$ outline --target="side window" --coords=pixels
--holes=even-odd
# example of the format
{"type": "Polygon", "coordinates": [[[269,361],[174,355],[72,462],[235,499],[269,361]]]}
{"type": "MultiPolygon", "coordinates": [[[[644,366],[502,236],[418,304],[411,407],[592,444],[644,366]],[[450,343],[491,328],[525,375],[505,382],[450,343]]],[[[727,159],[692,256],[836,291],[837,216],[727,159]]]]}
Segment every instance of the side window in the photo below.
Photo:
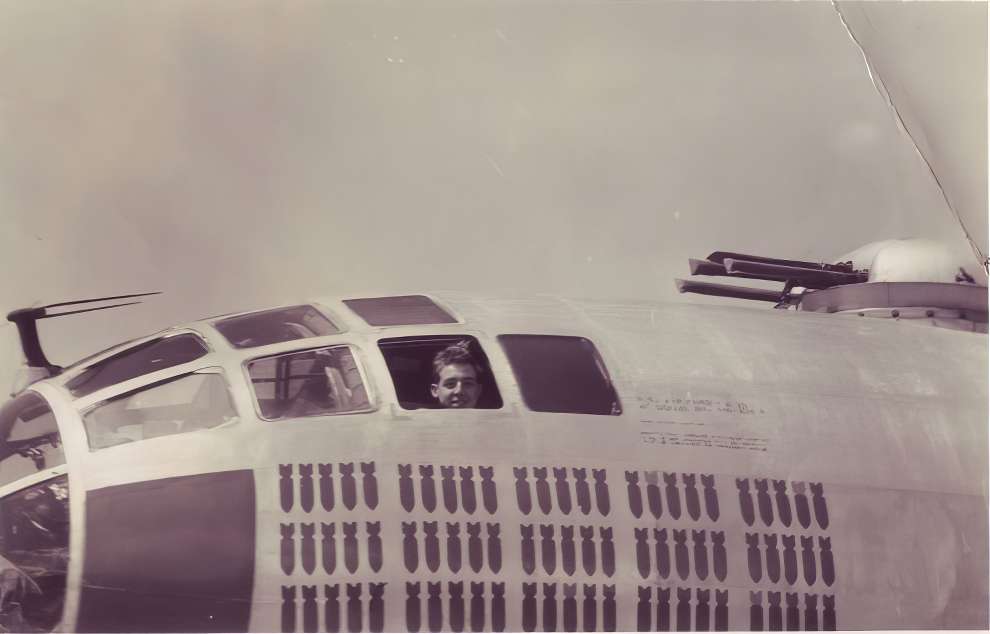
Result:
{"type": "Polygon", "coordinates": [[[348,413],[370,410],[369,398],[353,353],[347,345],[323,348],[270,356],[250,361],[247,365],[252,387],[262,418],[269,420],[348,413]]]}
{"type": "Polygon", "coordinates": [[[39,395],[33,392],[25,392],[0,408],[0,487],[41,470],[64,464],[65,460],[55,417],[45,400],[39,395]]]}
{"type": "Polygon", "coordinates": [[[164,380],[111,398],[89,408],[82,416],[91,450],[163,436],[179,434],[211,428],[236,419],[237,415],[229,395],[223,375],[212,372],[198,372],[164,380]]]}
{"type": "Polygon", "coordinates": [[[497,409],[502,407],[503,402],[491,371],[488,359],[475,337],[443,335],[414,337],[388,338],[379,340],[379,346],[390,372],[400,405],[405,409],[436,408],[470,408],[497,409]],[[438,359],[441,365],[445,359],[452,362],[448,367],[457,368],[457,376],[437,376],[434,363],[438,359]],[[472,386],[471,376],[460,376],[467,367],[472,368],[467,373],[473,376],[474,382],[472,386]],[[470,393],[473,387],[477,393],[470,393]]]}
{"type": "Polygon", "coordinates": [[[190,362],[207,354],[209,349],[197,335],[186,333],[153,340],[125,350],[100,361],[89,367],[66,383],[66,387],[75,397],[83,397],[107,386],[160,370],[190,362]]]}
{"type": "Polygon", "coordinates": [[[503,347],[521,390],[523,401],[533,411],[606,415],[619,415],[622,408],[603,362],[592,342],[582,337],[531,335],[500,335],[497,339],[503,347]]]}

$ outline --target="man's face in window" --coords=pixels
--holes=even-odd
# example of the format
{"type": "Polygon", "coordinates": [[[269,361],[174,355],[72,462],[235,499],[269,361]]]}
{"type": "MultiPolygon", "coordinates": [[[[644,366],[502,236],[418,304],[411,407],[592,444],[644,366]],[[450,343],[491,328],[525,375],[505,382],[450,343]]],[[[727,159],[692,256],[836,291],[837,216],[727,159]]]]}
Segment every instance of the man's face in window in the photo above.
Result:
{"type": "Polygon", "coordinates": [[[444,366],[440,373],[438,382],[431,386],[431,393],[439,402],[442,407],[449,408],[474,408],[481,393],[481,386],[478,381],[476,371],[473,365],[456,363],[444,366]]]}

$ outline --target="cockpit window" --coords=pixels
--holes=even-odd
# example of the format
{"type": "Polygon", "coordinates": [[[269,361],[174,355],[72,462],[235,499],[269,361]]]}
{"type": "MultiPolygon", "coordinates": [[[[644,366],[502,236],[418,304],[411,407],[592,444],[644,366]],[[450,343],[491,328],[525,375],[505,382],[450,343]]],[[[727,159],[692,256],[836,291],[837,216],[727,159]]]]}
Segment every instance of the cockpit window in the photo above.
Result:
{"type": "Polygon", "coordinates": [[[66,382],[65,386],[76,398],[90,394],[108,386],[160,370],[184,364],[204,356],[208,353],[208,347],[197,335],[190,333],[183,333],[149,341],[127,349],[97,362],[66,382]]]}
{"type": "Polygon", "coordinates": [[[158,382],[111,398],[95,405],[82,415],[91,451],[121,444],[206,429],[236,420],[237,416],[222,375],[216,372],[197,372],[158,382]]]}
{"type": "Polygon", "coordinates": [[[340,414],[367,411],[371,409],[369,398],[353,353],[348,346],[335,346],[324,348],[288,353],[253,360],[246,365],[261,416],[268,420],[340,414]]]}
{"type": "Polygon", "coordinates": [[[55,417],[45,400],[39,395],[33,392],[25,392],[0,408],[0,486],[6,485],[19,479],[45,469],[64,464],[64,455],[55,417]]]}
{"type": "Polygon", "coordinates": [[[421,295],[409,295],[372,298],[346,299],[342,302],[356,313],[371,326],[386,326],[432,324],[457,323],[455,318],[428,297],[421,295]]]}
{"type": "Polygon", "coordinates": [[[379,339],[379,346],[390,372],[400,405],[405,409],[432,409],[448,407],[465,407],[485,409],[497,409],[502,407],[503,403],[486,355],[476,339],[466,335],[445,335],[392,338],[379,339]],[[471,363],[465,364],[455,361],[455,365],[473,365],[475,385],[446,387],[442,378],[435,375],[434,362],[440,353],[451,348],[457,354],[457,348],[462,348],[471,363]],[[450,389],[466,389],[478,388],[477,400],[471,403],[451,403],[448,399],[450,389]]]}
{"type": "Polygon", "coordinates": [[[215,322],[214,326],[234,348],[249,348],[306,338],[336,334],[341,331],[318,310],[309,304],[256,312],[223,319],[215,322]]]}
{"type": "Polygon", "coordinates": [[[621,406],[604,364],[593,343],[583,337],[532,335],[499,335],[498,339],[504,350],[520,387],[523,399],[527,406],[534,411],[607,415],[620,415],[621,406]]]}

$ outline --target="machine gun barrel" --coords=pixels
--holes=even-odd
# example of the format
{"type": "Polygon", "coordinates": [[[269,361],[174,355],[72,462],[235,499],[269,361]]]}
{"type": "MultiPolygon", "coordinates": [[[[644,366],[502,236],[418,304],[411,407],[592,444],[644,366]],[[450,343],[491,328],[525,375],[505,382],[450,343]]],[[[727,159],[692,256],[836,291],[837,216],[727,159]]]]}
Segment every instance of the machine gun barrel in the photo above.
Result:
{"type": "Polygon", "coordinates": [[[848,284],[862,283],[867,281],[867,274],[860,272],[843,272],[818,268],[809,268],[730,258],[726,258],[723,263],[726,270],[732,275],[738,275],[757,276],[761,279],[776,281],[791,281],[796,285],[808,288],[821,289],[848,284]]]}
{"type": "Polygon", "coordinates": [[[751,288],[733,285],[719,284],[689,280],[676,279],[675,282],[679,292],[724,297],[771,302],[777,304],[783,299],[781,291],[766,289],[751,288]]]}

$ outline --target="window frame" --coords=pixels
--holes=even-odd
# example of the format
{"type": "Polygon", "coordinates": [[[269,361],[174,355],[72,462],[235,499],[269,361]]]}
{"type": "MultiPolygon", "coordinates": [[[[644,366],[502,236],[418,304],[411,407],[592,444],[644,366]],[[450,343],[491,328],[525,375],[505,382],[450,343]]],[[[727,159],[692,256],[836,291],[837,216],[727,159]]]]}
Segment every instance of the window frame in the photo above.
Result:
{"type": "MultiPolygon", "coordinates": [[[[368,414],[379,410],[379,405],[375,384],[369,380],[369,375],[366,369],[363,357],[364,351],[362,347],[352,342],[337,342],[313,346],[286,349],[246,358],[241,363],[241,369],[255,414],[258,420],[268,423],[277,423],[289,421],[298,421],[318,418],[368,414]],[[349,349],[358,371],[367,397],[368,404],[366,408],[336,412],[331,412],[294,417],[286,417],[270,418],[264,416],[250,373],[249,365],[257,361],[282,356],[341,347],[345,347],[349,349]]],[[[285,345],[294,342],[283,342],[277,345],[285,345]]]]}
{"type": "Polygon", "coordinates": [[[41,399],[48,408],[54,418],[57,431],[64,458],[61,464],[46,467],[29,474],[16,478],[5,484],[0,484],[0,499],[11,494],[52,478],[69,474],[69,462],[62,432],[62,427],[51,403],[42,393],[32,389],[28,389],[16,395],[10,402],[29,394],[41,399]]]}

